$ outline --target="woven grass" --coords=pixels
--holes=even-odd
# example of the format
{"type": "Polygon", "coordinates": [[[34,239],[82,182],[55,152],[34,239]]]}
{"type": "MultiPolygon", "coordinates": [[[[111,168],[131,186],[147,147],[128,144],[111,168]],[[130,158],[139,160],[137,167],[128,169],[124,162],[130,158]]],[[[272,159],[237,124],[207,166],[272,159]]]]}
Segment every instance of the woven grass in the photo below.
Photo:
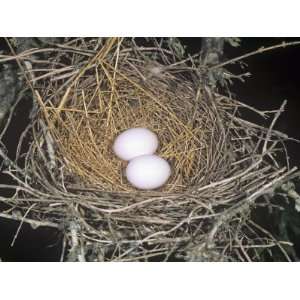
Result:
{"type": "Polygon", "coordinates": [[[62,45],[38,51],[52,52],[51,58],[46,62],[38,63],[31,58],[36,48],[14,57],[22,67],[24,60],[31,62],[31,67],[25,71],[28,86],[32,89],[36,102],[31,123],[21,138],[16,160],[7,171],[18,183],[16,195],[4,201],[24,213],[22,220],[36,226],[48,226],[63,229],[65,250],[62,255],[62,260],[128,261],[177,258],[188,260],[259,260],[258,246],[269,248],[277,246],[284,252],[283,246],[269,234],[259,240],[258,233],[261,228],[250,220],[251,209],[262,195],[269,194],[293,175],[296,169],[278,162],[277,153],[285,151],[283,142],[289,138],[273,128],[285,104],[277,111],[259,111],[229,97],[218,93],[203,83],[201,61],[194,57],[181,58],[171,45],[139,46],[131,39],[110,38],[106,39],[76,39],[62,45]],[[112,143],[119,133],[131,127],[147,127],[157,134],[160,142],[158,154],[170,162],[173,174],[165,186],[155,191],[140,191],[129,185],[123,174],[126,163],[118,159],[112,152],[112,143]],[[241,108],[250,110],[264,118],[272,116],[269,129],[242,119],[239,112],[241,108]],[[30,136],[29,152],[22,154],[22,143],[25,136],[30,136]],[[20,166],[21,158],[25,158],[25,166],[20,166]]]}

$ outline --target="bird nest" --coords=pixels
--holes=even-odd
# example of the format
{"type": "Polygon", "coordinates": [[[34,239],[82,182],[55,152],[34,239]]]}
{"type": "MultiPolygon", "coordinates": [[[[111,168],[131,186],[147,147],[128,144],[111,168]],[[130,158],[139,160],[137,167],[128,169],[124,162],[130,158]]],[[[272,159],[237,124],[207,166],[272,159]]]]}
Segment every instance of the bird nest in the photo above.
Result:
{"type": "MultiPolygon", "coordinates": [[[[258,225],[250,224],[250,209],[261,195],[268,194],[281,184],[296,170],[279,165],[276,153],[283,149],[283,142],[288,137],[272,128],[282,110],[267,112],[258,111],[227,96],[218,94],[203,82],[205,67],[198,58],[181,58],[171,45],[140,46],[130,39],[109,38],[105,39],[73,39],[65,44],[46,49],[35,49],[14,57],[22,68],[36,100],[32,113],[32,121],[21,137],[16,160],[11,163],[7,171],[17,183],[15,196],[4,201],[23,211],[22,220],[36,226],[48,226],[63,229],[65,250],[61,259],[70,260],[124,261],[181,259],[190,260],[234,260],[259,259],[256,249],[258,225]],[[158,154],[169,162],[172,168],[172,175],[166,184],[158,190],[146,191],[137,190],[127,182],[123,172],[127,163],[117,158],[112,151],[113,141],[120,132],[132,127],[146,127],[156,133],[159,140],[158,154]],[[263,117],[274,116],[268,129],[245,120],[239,114],[241,108],[250,110],[263,117]],[[30,56],[39,51],[52,53],[48,60],[40,63],[42,67],[30,56]],[[22,145],[26,136],[31,138],[28,151],[22,154],[22,145]]],[[[269,235],[259,239],[267,245],[274,241],[269,235]]]]}

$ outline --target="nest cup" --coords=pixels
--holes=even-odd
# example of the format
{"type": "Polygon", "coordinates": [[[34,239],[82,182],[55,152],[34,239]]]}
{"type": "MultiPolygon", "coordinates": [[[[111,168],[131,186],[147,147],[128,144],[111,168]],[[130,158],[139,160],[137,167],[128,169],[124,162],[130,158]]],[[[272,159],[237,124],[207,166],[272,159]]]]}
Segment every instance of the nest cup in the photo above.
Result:
{"type": "MultiPolygon", "coordinates": [[[[126,164],[116,157],[112,150],[112,145],[118,134],[127,129],[137,127],[145,127],[156,133],[159,140],[159,148],[157,153],[172,165],[172,175],[168,183],[156,192],[161,194],[187,191],[198,185],[207,183],[216,179],[220,173],[220,150],[216,145],[221,144],[222,136],[212,108],[207,105],[193,83],[187,80],[184,76],[176,75],[165,71],[164,67],[154,62],[150,63],[142,60],[131,62],[129,58],[122,54],[115,43],[106,53],[105,57],[99,53],[99,58],[73,81],[61,97],[56,96],[50,101],[56,105],[43,106],[47,122],[58,147],[58,155],[65,160],[70,176],[78,177],[79,182],[110,192],[133,192],[137,190],[128,184],[123,174],[126,164]]],[[[42,97],[47,100],[48,94],[42,97]]],[[[143,194],[150,193],[144,190],[143,194]]]]}
{"type": "MultiPolygon", "coordinates": [[[[70,260],[126,261],[141,260],[150,260],[154,257],[167,260],[175,254],[184,260],[243,260],[244,255],[256,257],[255,247],[244,249],[238,239],[249,217],[250,207],[258,197],[290,175],[294,171],[278,165],[276,156],[280,143],[288,137],[271,128],[281,111],[260,112],[229,97],[218,94],[203,83],[201,61],[182,57],[178,47],[168,43],[159,43],[154,39],[155,47],[138,46],[133,39],[108,38],[104,39],[74,39],[54,48],[44,71],[39,66],[31,70],[34,94],[38,105],[31,124],[24,135],[30,134],[32,142],[26,155],[24,168],[11,175],[19,181],[22,187],[10,201],[26,212],[26,216],[45,226],[60,228],[63,222],[66,228],[64,237],[67,248],[61,259],[70,260]],[[117,158],[112,151],[113,142],[120,132],[132,127],[145,127],[157,133],[159,140],[158,154],[171,164],[172,175],[168,182],[158,190],[140,191],[129,185],[123,174],[126,163],[117,158]],[[275,116],[270,128],[264,128],[241,118],[238,113],[241,106],[264,117],[271,114],[275,116]]],[[[256,238],[244,235],[244,243],[252,244],[256,238]]]]}

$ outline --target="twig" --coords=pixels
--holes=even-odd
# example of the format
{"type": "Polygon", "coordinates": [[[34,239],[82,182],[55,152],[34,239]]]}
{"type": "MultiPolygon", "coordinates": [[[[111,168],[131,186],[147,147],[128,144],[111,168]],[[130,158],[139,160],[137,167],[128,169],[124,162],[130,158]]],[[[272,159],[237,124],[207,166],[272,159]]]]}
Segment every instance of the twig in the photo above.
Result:
{"type": "Polygon", "coordinates": [[[241,60],[251,56],[255,55],[259,53],[262,53],[279,48],[283,48],[288,46],[292,46],[299,45],[300,43],[300,41],[297,41],[293,42],[287,42],[289,43],[284,42],[280,43],[280,44],[268,47],[262,47],[256,50],[251,52],[235,58],[224,62],[213,66],[209,68],[210,71],[215,69],[220,68],[233,63],[241,60]]]}
{"type": "Polygon", "coordinates": [[[19,233],[24,222],[24,220],[30,211],[35,205],[36,207],[36,204],[32,204],[28,209],[22,218],[17,230],[14,236],[13,240],[11,244],[11,247],[13,247],[17,237],[19,233]]]}
{"type": "Polygon", "coordinates": [[[25,217],[16,216],[1,212],[0,215],[0,217],[16,221],[24,222],[30,224],[33,228],[44,227],[48,227],[59,228],[59,225],[55,223],[47,221],[39,221],[31,219],[29,219],[25,217]]]}
{"type": "Polygon", "coordinates": [[[271,125],[270,125],[265,139],[264,142],[262,153],[263,154],[265,154],[267,151],[267,145],[270,139],[272,132],[274,126],[277,120],[281,114],[284,110],[284,108],[287,102],[287,100],[284,100],[280,108],[276,113],[272,121],[271,125]]]}
{"type": "Polygon", "coordinates": [[[230,208],[225,212],[221,216],[215,223],[208,236],[207,243],[208,248],[212,246],[213,244],[213,240],[216,233],[220,226],[224,224],[227,220],[231,218],[237,214],[243,212],[244,208],[249,206],[259,197],[265,194],[266,194],[270,193],[270,189],[273,188],[273,189],[279,185],[282,181],[287,180],[288,176],[293,173],[297,171],[297,167],[292,168],[292,169],[281,176],[274,179],[268,183],[264,185],[258,190],[251,195],[247,197],[242,201],[235,207],[234,206],[230,208]]]}

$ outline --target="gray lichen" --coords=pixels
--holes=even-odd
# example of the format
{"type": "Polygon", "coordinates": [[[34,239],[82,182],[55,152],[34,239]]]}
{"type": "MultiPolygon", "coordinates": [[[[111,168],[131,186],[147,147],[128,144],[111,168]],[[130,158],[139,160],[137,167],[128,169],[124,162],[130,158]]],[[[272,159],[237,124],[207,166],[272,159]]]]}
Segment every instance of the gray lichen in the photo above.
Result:
{"type": "Polygon", "coordinates": [[[17,98],[17,94],[20,88],[20,83],[18,79],[17,72],[13,67],[11,64],[7,65],[9,64],[5,65],[0,73],[0,124],[1,124],[11,107],[13,105],[17,98]]]}

